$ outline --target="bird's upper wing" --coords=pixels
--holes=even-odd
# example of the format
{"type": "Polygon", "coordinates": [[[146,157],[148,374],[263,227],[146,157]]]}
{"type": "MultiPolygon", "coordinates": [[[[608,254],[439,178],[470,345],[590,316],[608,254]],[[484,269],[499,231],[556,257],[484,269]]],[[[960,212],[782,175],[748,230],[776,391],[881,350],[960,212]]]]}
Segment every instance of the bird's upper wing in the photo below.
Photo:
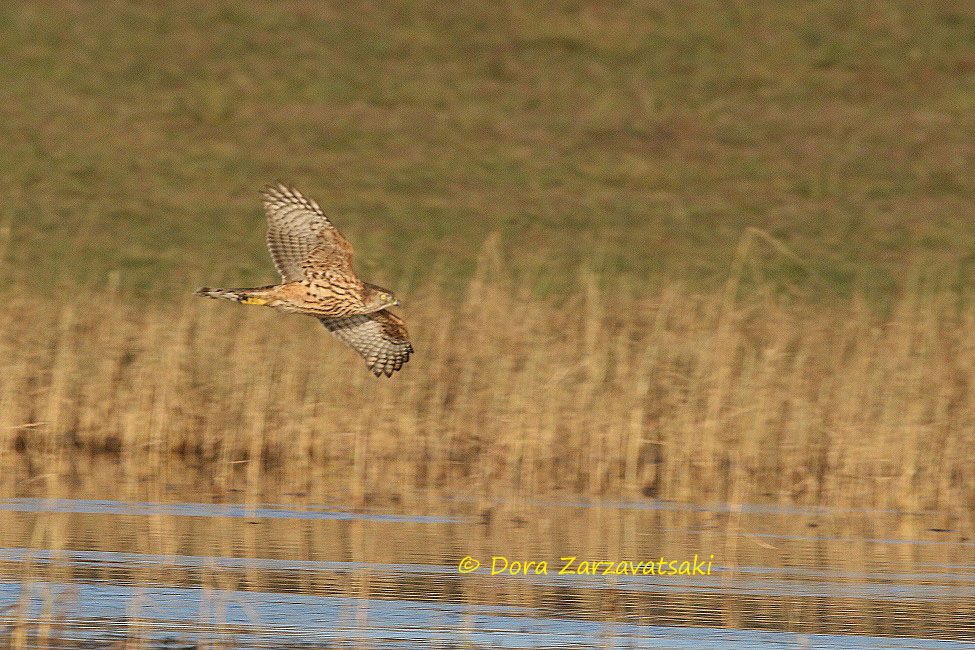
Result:
{"type": "Polygon", "coordinates": [[[365,359],[367,366],[377,377],[383,374],[389,376],[409,361],[410,356],[414,351],[404,322],[386,309],[371,313],[342,318],[324,318],[320,319],[329,331],[352,348],[365,359]]]}
{"type": "Polygon", "coordinates": [[[307,198],[294,188],[279,183],[265,188],[261,193],[268,223],[267,240],[269,251],[277,269],[285,282],[305,279],[307,269],[323,266],[354,277],[351,246],[333,225],[315,201],[307,198]]]}

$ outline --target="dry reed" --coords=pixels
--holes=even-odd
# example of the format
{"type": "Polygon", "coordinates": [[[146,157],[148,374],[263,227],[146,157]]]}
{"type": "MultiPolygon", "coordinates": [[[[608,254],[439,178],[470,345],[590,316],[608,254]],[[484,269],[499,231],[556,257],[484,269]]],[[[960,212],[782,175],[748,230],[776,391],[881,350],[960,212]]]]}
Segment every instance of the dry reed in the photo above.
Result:
{"type": "Polygon", "coordinates": [[[768,296],[696,295],[673,284],[652,298],[602,293],[593,278],[584,278],[582,290],[559,305],[538,301],[496,276],[488,259],[460,300],[418,290],[403,311],[415,338],[416,358],[390,380],[378,380],[312,319],[188,298],[175,305],[132,305],[112,293],[77,295],[57,306],[8,295],[0,321],[0,452],[29,464],[35,474],[67,472],[76,453],[113,453],[141,468],[161,473],[175,455],[212,466],[216,484],[245,463],[248,479],[273,466],[295,474],[325,468],[348,477],[349,488],[361,498],[379,489],[406,491],[425,486],[532,494],[564,492],[625,498],[643,496],[695,501],[754,500],[902,508],[972,508],[975,504],[975,468],[969,459],[975,435],[975,310],[948,295],[906,290],[889,316],[881,316],[857,299],[838,309],[814,310],[768,296]]]}

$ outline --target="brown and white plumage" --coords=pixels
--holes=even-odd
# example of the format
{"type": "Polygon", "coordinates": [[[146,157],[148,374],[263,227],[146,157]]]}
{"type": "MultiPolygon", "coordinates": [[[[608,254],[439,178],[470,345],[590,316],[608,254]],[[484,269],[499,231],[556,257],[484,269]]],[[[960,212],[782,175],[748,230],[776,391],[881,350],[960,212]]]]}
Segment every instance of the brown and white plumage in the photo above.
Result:
{"type": "Polygon", "coordinates": [[[231,289],[199,289],[196,295],[234,300],[246,304],[261,304],[287,311],[312,315],[319,319],[328,330],[362,356],[375,376],[390,376],[408,361],[413,350],[404,322],[386,309],[399,304],[390,291],[361,281],[353,269],[351,245],[332,224],[316,202],[305,197],[295,189],[279,183],[262,190],[262,196],[268,223],[267,242],[272,259],[283,280],[283,284],[257,288],[231,289]]]}
{"type": "Polygon", "coordinates": [[[261,193],[268,224],[266,239],[269,250],[276,267],[285,282],[301,280],[305,278],[306,265],[312,252],[324,248],[318,254],[319,258],[337,252],[336,261],[345,264],[348,272],[353,274],[351,267],[352,247],[331,223],[316,202],[306,198],[298,191],[279,183],[265,188],[261,193]]]}
{"type": "Polygon", "coordinates": [[[389,311],[383,310],[369,314],[336,319],[321,318],[320,320],[330,332],[354,349],[364,358],[368,367],[378,376],[382,374],[389,376],[405,364],[413,351],[404,322],[389,311]]]}

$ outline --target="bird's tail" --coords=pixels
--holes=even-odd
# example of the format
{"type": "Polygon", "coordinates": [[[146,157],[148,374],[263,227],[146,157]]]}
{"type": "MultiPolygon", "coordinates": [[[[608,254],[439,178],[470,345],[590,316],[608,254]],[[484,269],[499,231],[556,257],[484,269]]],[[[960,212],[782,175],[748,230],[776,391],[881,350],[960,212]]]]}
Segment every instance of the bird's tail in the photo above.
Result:
{"type": "Polygon", "coordinates": [[[197,290],[194,295],[202,297],[207,297],[217,299],[224,299],[236,301],[245,304],[253,304],[260,305],[269,302],[268,290],[272,287],[246,288],[225,289],[219,288],[211,288],[205,287],[197,290]]]}

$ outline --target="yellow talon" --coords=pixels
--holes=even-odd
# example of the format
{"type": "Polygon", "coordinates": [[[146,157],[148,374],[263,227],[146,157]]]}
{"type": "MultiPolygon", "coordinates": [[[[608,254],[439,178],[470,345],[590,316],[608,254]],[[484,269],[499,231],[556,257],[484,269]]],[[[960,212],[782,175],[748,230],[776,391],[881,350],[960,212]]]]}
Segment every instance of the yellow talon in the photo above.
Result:
{"type": "Polygon", "coordinates": [[[266,299],[251,297],[247,297],[240,302],[243,304],[247,304],[262,305],[268,302],[266,299]]]}

